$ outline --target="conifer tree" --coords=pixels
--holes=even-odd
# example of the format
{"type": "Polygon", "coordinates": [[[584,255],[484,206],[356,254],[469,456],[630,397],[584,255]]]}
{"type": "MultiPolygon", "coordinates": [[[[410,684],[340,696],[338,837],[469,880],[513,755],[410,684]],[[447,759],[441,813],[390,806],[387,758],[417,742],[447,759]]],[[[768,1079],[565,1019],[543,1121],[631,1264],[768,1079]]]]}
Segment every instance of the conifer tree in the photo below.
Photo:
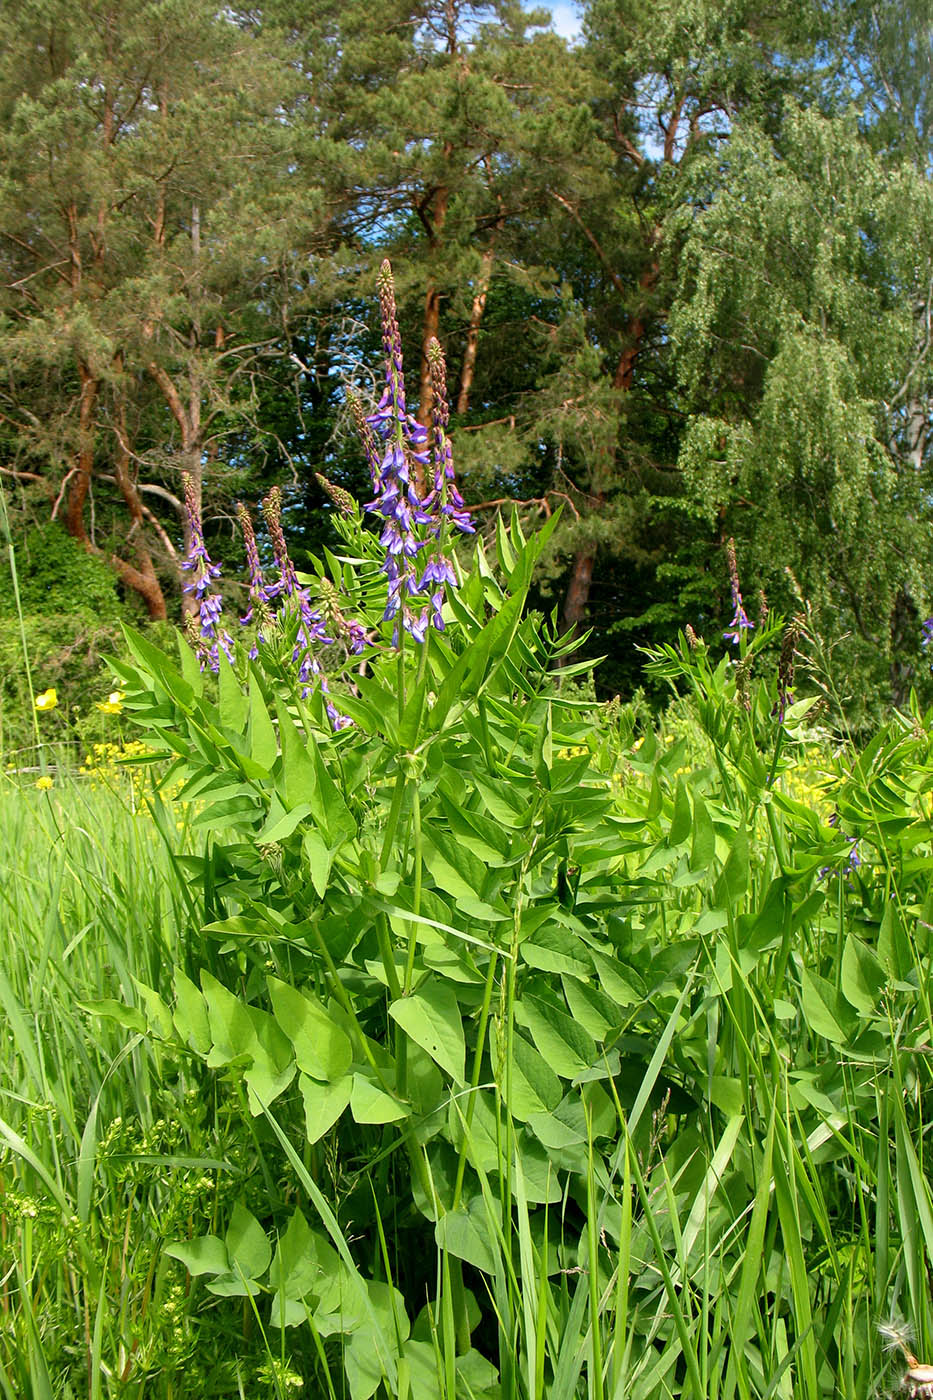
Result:
{"type": "Polygon", "coordinates": [[[220,474],[224,436],[249,418],[264,349],[278,340],[289,317],[294,262],[313,204],[290,178],[290,128],[281,116],[291,88],[290,71],[268,43],[201,0],[38,1],[0,16],[0,159],[5,173],[0,190],[0,410],[17,447],[13,470],[40,477],[66,529],[89,550],[108,549],[120,578],[143,597],[152,616],[165,616],[162,582],[180,556],[174,543],[183,520],[179,477],[187,470],[200,501],[204,469],[220,474]],[[88,511],[92,490],[98,507],[93,528],[88,511]]]}

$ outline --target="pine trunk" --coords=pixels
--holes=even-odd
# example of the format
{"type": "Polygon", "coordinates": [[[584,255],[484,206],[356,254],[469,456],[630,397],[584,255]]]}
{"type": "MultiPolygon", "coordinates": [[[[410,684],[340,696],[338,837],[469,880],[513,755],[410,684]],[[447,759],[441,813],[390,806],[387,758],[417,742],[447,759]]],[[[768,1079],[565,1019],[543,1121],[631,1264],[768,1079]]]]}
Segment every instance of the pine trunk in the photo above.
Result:
{"type": "Polygon", "coordinates": [[[578,551],[575,556],[571,576],[566,595],[562,615],[563,630],[578,637],[582,631],[589,599],[596,553],[594,546],[588,546],[578,551]]]}
{"type": "Polygon", "coordinates": [[[67,491],[64,521],[67,532],[86,547],[90,544],[84,520],[84,507],[90,488],[94,457],[94,419],[100,383],[86,364],[80,362],[78,366],[81,388],[79,407],[79,435],[77,452],[67,491]]]}
{"type": "Polygon", "coordinates": [[[110,563],[126,586],[138,593],[145,603],[150,620],[164,620],[167,616],[165,598],[144,538],[144,510],[132,472],[126,425],[125,405],[120,398],[115,408],[118,446],[115,468],[116,480],[132,520],[127,538],[134,538],[137,561],[136,567],[115,555],[111,556],[110,563]]]}
{"type": "Polygon", "coordinates": [[[501,219],[496,226],[489,245],[482,255],[480,273],[473,301],[456,405],[456,413],[461,414],[468,413],[469,399],[475,372],[479,334],[485,309],[494,261],[496,236],[502,226],[501,219]]]}

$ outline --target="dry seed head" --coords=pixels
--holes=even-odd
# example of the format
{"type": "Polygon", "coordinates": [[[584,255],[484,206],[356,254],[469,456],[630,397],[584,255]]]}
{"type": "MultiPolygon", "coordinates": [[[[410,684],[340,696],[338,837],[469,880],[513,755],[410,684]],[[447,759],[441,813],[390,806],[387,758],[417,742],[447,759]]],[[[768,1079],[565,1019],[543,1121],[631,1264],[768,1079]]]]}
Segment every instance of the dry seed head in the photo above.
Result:
{"type": "Polygon", "coordinates": [[[914,1340],[913,1331],[909,1323],[893,1321],[885,1323],[878,1323],[878,1330],[883,1342],[885,1351],[900,1351],[904,1356],[909,1366],[915,1366],[919,1364],[911,1349],[911,1344],[914,1340]]]}

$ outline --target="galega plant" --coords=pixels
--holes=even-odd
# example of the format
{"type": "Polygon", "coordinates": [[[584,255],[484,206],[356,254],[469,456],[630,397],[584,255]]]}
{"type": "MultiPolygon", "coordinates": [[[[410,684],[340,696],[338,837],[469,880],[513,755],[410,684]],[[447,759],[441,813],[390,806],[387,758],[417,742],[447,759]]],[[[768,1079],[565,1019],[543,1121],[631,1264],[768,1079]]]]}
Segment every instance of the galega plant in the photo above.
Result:
{"type": "MultiPolygon", "coordinates": [[[[131,633],[132,664],[117,664],[126,710],[145,730],[154,755],[171,758],[169,779],[203,806],[198,821],[211,834],[205,857],[185,861],[189,880],[209,887],[213,912],[203,938],[220,942],[222,971],[175,968],[171,1006],[151,988],[145,995],[152,1033],[224,1074],[258,1130],[275,1136],[291,1164],[293,1209],[285,1219],[271,1197],[265,1222],[232,1200],[224,1234],[179,1242],[174,1251],[216,1294],[248,1297],[265,1329],[310,1329],[325,1386],[341,1365],[356,1400],[383,1388],[397,1395],[532,1394],[556,1379],[571,1394],[583,1372],[602,1377],[601,1338],[580,1320],[597,1303],[611,1246],[625,1226],[611,1183],[623,1181],[617,1146],[619,1036],[638,991],[606,935],[620,825],[586,705],[561,694],[561,683],[578,670],[546,621],[525,611],[530,581],[550,529],[525,540],[516,517],[498,525],[492,558],[474,536],[468,560],[454,552],[473,532],[454,479],[441,350],[430,349],[435,409],[430,433],[408,415],[391,276],[386,264],[379,287],[387,371],[383,397],[362,422],[379,534],[368,532],[358,505],[336,490],[345,549],[299,577],[289,560],[277,498],[266,508],[278,578],[268,585],[250,544],[252,629],[228,647],[215,601],[202,609],[194,648],[181,639],[179,664],[131,633]],[[576,1322],[562,1345],[561,1308],[574,1308],[576,1322]],[[592,1193],[606,1196],[597,1218],[592,1193]]],[[[206,587],[214,566],[199,560],[206,587]]]]}
{"type": "Polygon", "coordinates": [[[549,530],[526,541],[514,516],[487,551],[473,536],[453,479],[441,357],[431,348],[436,413],[429,433],[408,416],[389,269],[380,285],[387,386],[378,406],[359,412],[378,536],[356,503],[334,488],[345,546],[300,576],[289,561],[278,498],[266,509],[277,577],[266,583],[257,549],[249,549],[252,619],[226,653],[213,603],[194,650],[182,640],[179,664],[131,634],[133,664],[117,665],[125,702],[200,813],[207,849],[183,862],[188,892],[203,911],[203,951],[133,1007],[166,1057],[191,1055],[224,1078],[227,1106],[262,1150],[268,1199],[232,1199],[217,1232],[179,1240],[170,1249],[216,1297],[240,1297],[282,1366],[299,1363],[316,1394],[455,1400],[461,1397],[736,1400],[871,1395],[897,1372],[883,1356],[877,1322],[897,1314],[913,1323],[912,1360],[933,1361],[928,1280],[933,1259],[933,1204],[924,1171],[930,1013],[930,717],[896,717],[864,752],[828,753],[823,788],[805,793],[795,784],[813,704],[793,698],[794,633],[772,678],[766,661],[780,628],[749,622],[732,556],[733,621],[715,648],[687,634],[649,661],[681,693],[681,731],[634,739],[632,711],[614,705],[599,713],[561,688],[575,670],[553,628],[526,609],[530,580],[549,530]]]}

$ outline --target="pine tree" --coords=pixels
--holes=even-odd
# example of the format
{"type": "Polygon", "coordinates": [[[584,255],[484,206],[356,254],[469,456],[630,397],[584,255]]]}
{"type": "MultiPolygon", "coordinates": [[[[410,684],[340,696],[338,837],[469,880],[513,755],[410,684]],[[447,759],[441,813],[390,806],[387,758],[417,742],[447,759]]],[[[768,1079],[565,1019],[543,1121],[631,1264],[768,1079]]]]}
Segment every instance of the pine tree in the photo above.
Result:
{"type": "Polygon", "coordinates": [[[0,16],[0,139],[5,176],[0,187],[0,410],[18,442],[18,470],[42,477],[67,530],[88,549],[99,550],[108,535],[112,563],[123,581],[142,595],[153,617],[166,615],[161,579],[177,570],[182,470],[191,474],[200,500],[204,471],[219,479],[224,438],[250,419],[264,352],[280,340],[294,294],[294,262],[315,204],[291,177],[290,128],[281,115],[293,86],[290,70],[269,44],[201,0],[38,1],[0,16]],[[88,520],[88,502],[96,487],[96,528],[88,520]],[[133,561],[120,543],[132,541],[133,561]]]}

